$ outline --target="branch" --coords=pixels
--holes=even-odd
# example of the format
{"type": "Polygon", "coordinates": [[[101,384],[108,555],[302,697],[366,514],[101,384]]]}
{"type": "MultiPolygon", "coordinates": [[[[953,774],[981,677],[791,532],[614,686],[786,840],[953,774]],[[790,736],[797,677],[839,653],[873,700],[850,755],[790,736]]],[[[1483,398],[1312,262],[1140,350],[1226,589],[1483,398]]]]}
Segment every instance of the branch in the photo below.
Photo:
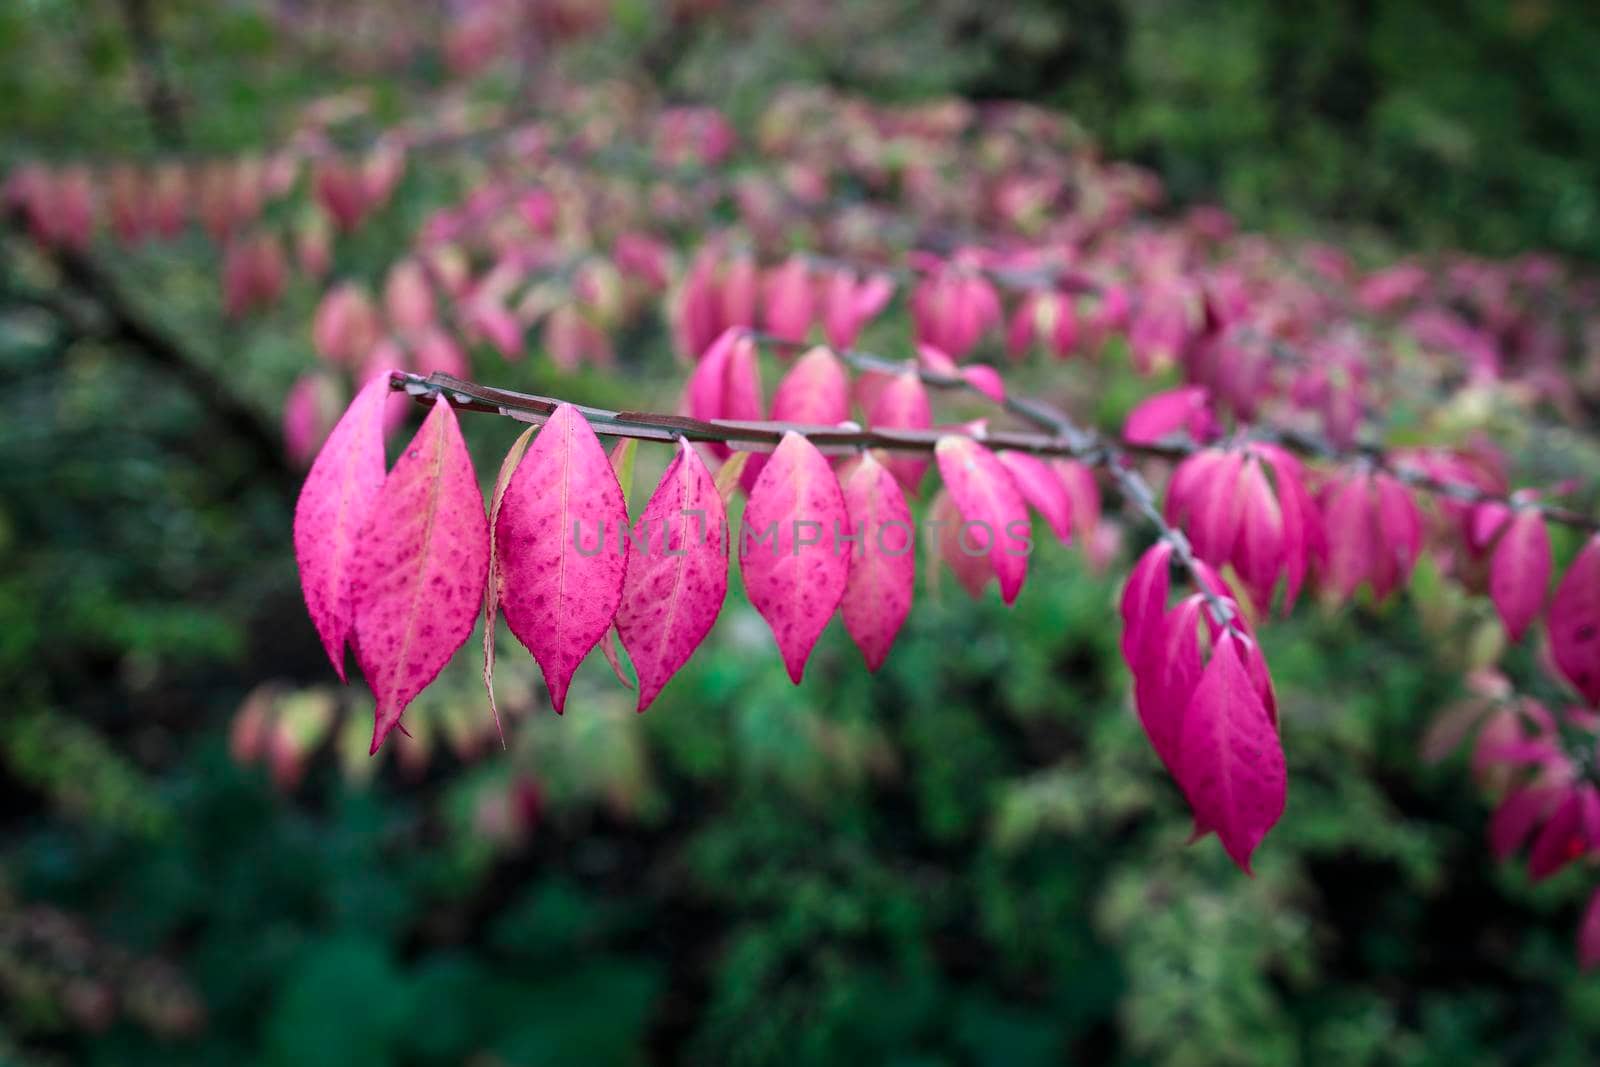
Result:
{"type": "MultiPolygon", "coordinates": [[[[787,432],[799,433],[824,452],[847,452],[870,448],[932,453],[940,440],[954,436],[967,437],[993,449],[1023,451],[1038,455],[1068,458],[1106,469],[1126,496],[1173,549],[1173,553],[1204,597],[1217,624],[1227,624],[1235,613],[1201,580],[1198,561],[1182,531],[1169,524],[1156,505],[1154,492],[1130,462],[1131,447],[1112,445],[1076,427],[1066,416],[1042,404],[1028,403],[1028,417],[1052,431],[1048,434],[1001,432],[974,434],[953,430],[905,430],[863,429],[852,424],[825,426],[773,421],[704,420],[675,415],[603,409],[574,404],[597,434],[645,440],[671,441],[679,437],[701,442],[719,442],[745,450],[766,451],[776,446],[787,432]]],[[[495,414],[541,424],[562,402],[552,398],[491,388],[440,373],[425,376],[394,370],[390,387],[428,405],[441,395],[459,409],[495,414]]],[[[860,353],[845,356],[856,367],[887,362],[860,353]]],[[[1169,455],[1163,446],[1137,448],[1141,454],[1169,455]]],[[[934,384],[956,384],[941,375],[934,384]]]]}

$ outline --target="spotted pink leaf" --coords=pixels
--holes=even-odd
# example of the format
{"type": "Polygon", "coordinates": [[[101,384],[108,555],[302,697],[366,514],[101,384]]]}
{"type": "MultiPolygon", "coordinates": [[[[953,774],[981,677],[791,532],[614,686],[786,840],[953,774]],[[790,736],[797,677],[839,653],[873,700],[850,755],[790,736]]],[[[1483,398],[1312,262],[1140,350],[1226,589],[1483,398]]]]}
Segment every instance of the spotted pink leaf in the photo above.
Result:
{"type": "Polygon", "coordinates": [[[739,561],[749,599],[772,629],[791,679],[798,685],[811,650],[843,596],[848,579],[849,553],[837,551],[839,535],[849,527],[842,491],[825,457],[803,435],[785,433],[751,492],[744,514],[739,561]]]}
{"type": "Polygon", "coordinates": [[[391,392],[388,371],[373,375],[339,420],[314,460],[297,501],[293,537],[304,599],[323,646],[341,681],[345,680],[344,648],[355,620],[351,600],[351,573],[359,538],[385,481],[383,423],[385,402],[391,392]]]}
{"type": "Polygon", "coordinates": [[[1558,588],[1549,610],[1548,625],[1553,657],[1557,666],[1590,705],[1600,706],[1600,536],[1590,538],[1574,559],[1558,588]]]}
{"type": "Polygon", "coordinates": [[[965,539],[987,545],[987,557],[999,584],[1003,602],[1013,604],[1027,575],[1027,555],[1031,548],[1031,528],[1025,504],[1009,471],[992,452],[967,437],[945,436],[936,443],[936,457],[941,474],[962,519],[965,539]]]}
{"type": "Polygon", "coordinates": [[[1279,737],[1247,671],[1239,645],[1249,639],[1228,630],[1220,637],[1183,715],[1179,733],[1179,783],[1195,812],[1197,824],[1216,831],[1228,855],[1248,874],[1252,852],[1284,812],[1286,792],[1286,767],[1279,737]]]}
{"type": "Polygon", "coordinates": [[[875,671],[882,665],[911,607],[915,583],[915,550],[913,521],[901,489],[893,474],[870,451],[842,473],[842,489],[852,538],[848,579],[840,609],[844,625],[863,655],[869,670],[875,671]]]}
{"type": "Polygon", "coordinates": [[[714,624],[725,598],[727,583],[726,517],[721,496],[707,467],[686,440],[680,438],[678,451],[634,526],[616,625],[623,645],[627,649],[638,678],[638,711],[645,711],[671,677],[686,663],[714,624]]]}
{"type": "Polygon", "coordinates": [[[470,635],[482,603],[488,571],[489,533],[483,499],[454,411],[442,395],[385,480],[363,532],[352,568],[351,587],[356,657],[376,697],[375,726],[371,749],[374,753],[399,721],[407,704],[431,682],[470,635]]]}
{"type": "Polygon", "coordinates": [[[588,423],[571,404],[561,404],[540,431],[511,478],[501,503],[495,536],[503,607],[509,628],[529,650],[543,671],[554,709],[562,713],[572,673],[610,627],[621,599],[627,561],[627,538],[620,535],[628,520],[623,495],[610,461],[588,423]]]}
{"type": "Polygon", "coordinates": [[[1518,640],[1543,607],[1552,565],[1549,537],[1541,513],[1529,508],[1517,511],[1505,526],[1496,545],[1491,562],[1489,587],[1491,596],[1511,640],[1518,640]]]}

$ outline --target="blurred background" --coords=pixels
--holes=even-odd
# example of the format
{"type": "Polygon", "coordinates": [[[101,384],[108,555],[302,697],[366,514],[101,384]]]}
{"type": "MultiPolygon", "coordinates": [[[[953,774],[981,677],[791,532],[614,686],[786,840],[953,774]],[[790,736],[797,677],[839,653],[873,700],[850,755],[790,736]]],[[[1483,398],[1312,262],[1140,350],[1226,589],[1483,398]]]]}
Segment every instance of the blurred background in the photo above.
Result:
{"type": "MultiPolygon", "coordinates": [[[[136,255],[106,250],[52,264],[14,223],[0,237],[0,697],[0,1062],[11,1064],[1052,1064],[1593,1064],[1600,1055],[1600,982],[1580,977],[1571,942],[1581,871],[1538,884],[1486,854],[1486,804],[1459,757],[1428,765],[1417,753],[1428,724],[1463,685],[1409,597],[1376,611],[1306,612],[1267,631],[1268,654],[1293,732],[1289,809],[1246,879],[1212,843],[1185,850],[1190,816],[1138,730],[1112,624],[1120,563],[1098,571],[1080,553],[1042,552],[1014,610],[946,587],[924,600],[882,672],[870,676],[838,626],[825,633],[802,686],[789,685],[764,624],[735,590],[707,644],[644,717],[597,656],[581,668],[568,715],[551,715],[529,656],[502,634],[499,681],[508,748],[500,750],[481,692],[475,638],[406,716],[415,737],[369,761],[370,697],[336,685],[301,603],[289,529],[303,465],[284,449],[283,398],[308,366],[320,284],[293,277],[274,307],[246,320],[223,313],[217,251],[198,232],[136,255]]],[[[582,32],[473,72],[480,94],[536,97],[544,77],[624,79],[669,102],[715,106],[747,134],[780,88],[813,83],[886,103],[1015,98],[1067,113],[1106,154],[1157,173],[1175,210],[1219,203],[1250,229],[1332,242],[1371,258],[1455,248],[1501,257],[1543,249],[1583,262],[1600,258],[1599,9],[1558,0],[1382,0],[1217,4],[1172,0],[761,2],[557,4],[582,32]]],[[[476,5],[184,0],[11,0],[0,6],[0,162],[183,159],[263,150],[282,141],[314,101],[357,91],[377,123],[400,123],[468,63],[476,5]]],[[[535,340],[519,365],[469,352],[478,380],[615,407],[670,409],[683,374],[660,323],[631,330],[618,368],[556,372],[535,340]]],[[[413,162],[381,213],[334,249],[334,274],[375,284],[445,195],[425,163],[413,162]]],[[[480,476],[487,480],[516,427],[466,417],[480,476]]],[[[1139,387],[1100,383],[1124,407],[1139,387]]]]}

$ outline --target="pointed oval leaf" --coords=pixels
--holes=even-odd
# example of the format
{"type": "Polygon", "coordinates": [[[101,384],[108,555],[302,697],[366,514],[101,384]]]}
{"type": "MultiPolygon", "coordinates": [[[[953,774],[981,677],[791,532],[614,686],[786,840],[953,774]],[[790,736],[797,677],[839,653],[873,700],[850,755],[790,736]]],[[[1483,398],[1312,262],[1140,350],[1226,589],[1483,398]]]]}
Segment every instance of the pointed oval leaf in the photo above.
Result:
{"type": "Polygon", "coordinates": [[[544,425],[513,475],[502,501],[496,529],[496,548],[502,581],[501,601],[510,629],[531,652],[543,672],[554,709],[562,713],[572,673],[610,627],[621,598],[627,558],[626,505],[610,461],[586,419],[570,404],[561,404],[544,425]]]}
{"type": "Polygon", "coordinates": [[[1008,469],[987,449],[966,437],[947,436],[940,439],[935,447],[940,473],[963,520],[963,534],[968,542],[982,539],[987,545],[987,555],[1005,603],[1013,603],[1026,577],[1031,541],[1031,525],[1023,499],[1008,469]]]}
{"type": "Polygon", "coordinates": [[[1173,548],[1167,540],[1161,540],[1152,545],[1142,556],[1128,576],[1120,602],[1120,612],[1124,626],[1121,647],[1124,659],[1131,670],[1139,667],[1145,645],[1158,630],[1165,613],[1170,584],[1169,564],[1173,548]]]}
{"type": "Polygon", "coordinates": [[[1240,527],[1233,555],[1233,562],[1258,612],[1264,615],[1271,611],[1272,595],[1285,560],[1287,539],[1283,512],[1259,461],[1252,458],[1245,462],[1238,480],[1240,527]]]}
{"type": "Polygon", "coordinates": [[[1556,665],[1589,704],[1600,706],[1600,535],[1590,539],[1574,559],[1558,588],[1549,612],[1548,623],[1552,653],[1556,665]]]}
{"type": "Polygon", "coordinates": [[[342,682],[346,679],[344,648],[352,629],[351,574],[359,539],[385,481],[383,421],[385,401],[391,393],[388,370],[375,374],[359,392],[320,449],[304,483],[296,505],[293,537],[304,600],[323,646],[342,682]]]}
{"type": "MultiPolygon", "coordinates": [[[[889,376],[881,385],[868,408],[868,424],[874,428],[910,429],[921,430],[932,426],[932,412],[926,390],[914,369],[909,369],[897,375],[889,376]]],[[[905,490],[915,496],[928,465],[926,460],[911,456],[890,456],[885,462],[905,490]]]]}
{"type": "Polygon", "coordinates": [[[852,539],[848,578],[841,609],[844,625],[862,653],[869,671],[876,671],[883,663],[912,605],[915,583],[915,540],[911,514],[897,479],[870,451],[842,474],[842,488],[852,539]]]}
{"type": "Polygon", "coordinates": [[[849,522],[838,482],[825,457],[803,435],[787,432],[754,485],[745,510],[739,551],[741,571],[750,601],[771,627],[791,679],[798,685],[811,650],[843,596],[848,577],[849,555],[838,551],[839,539],[849,522]]]}
{"type": "Polygon", "coordinates": [[[510,480],[538,427],[529,425],[515,440],[503,460],[492,493],[488,516],[489,534],[489,562],[484,601],[483,666],[483,679],[493,720],[504,744],[504,740],[493,684],[496,653],[496,635],[502,584],[495,547],[495,537],[501,503],[510,480]]]}
{"type": "Polygon", "coordinates": [[[1592,895],[1587,905],[1579,928],[1578,943],[1580,966],[1587,972],[1600,966],[1600,889],[1597,889],[1592,895]]]}
{"type": "Polygon", "coordinates": [[[1152,623],[1138,652],[1139,660],[1133,665],[1135,706],[1142,726],[1155,751],[1174,778],[1180,780],[1181,764],[1179,757],[1183,717],[1202,675],[1203,657],[1199,626],[1204,599],[1190,595],[1152,623]]]}
{"type": "Polygon", "coordinates": [[[638,711],[644,712],[670,678],[686,663],[713,625],[725,600],[727,581],[726,515],[711,473],[688,442],[680,438],[678,451],[633,528],[621,602],[616,614],[616,627],[638,676],[638,711]]]}
{"type": "Polygon", "coordinates": [[[470,635],[482,604],[488,571],[489,533],[482,495],[453,409],[441,395],[384,483],[360,541],[353,567],[351,590],[357,658],[376,698],[375,725],[371,749],[374,753],[399,721],[406,705],[431,682],[470,635]]]}
{"type": "Polygon", "coordinates": [[[1072,502],[1066,485],[1057,468],[1036,456],[1021,452],[1008,450],[998,454],[998,458],[1011,474],[1017,488],[1023,497],[1046,521],[1062,543],[1069,543],[1071,536],[1072,502]]]}
{"type": "Polygon", "coordinates": [[[816,425],[832,425],[849,419],[849,379],[843,365],[830,349],[819,346],[811,349],[798,359],[779,384],[773,396],[771,415],[773,420],[816,425]]]}
{"type": "Polygon", "coordinates": [[[1246,670],[1238,645],[1244,638],[1229,630],[1220,638],[1183,715],[1179,738],[1180,783],[1201,824],[1216,831],[1229,857],[1248,874],[1253,851],[1283,813],[1286,794],[1286,767],[1279,737],[1246,670]]]}
{"type": "Polygon", "coordinates": [[[936,536],[931,546],[937,557],[948,565],[962,587],[972,599],[977,600],[982,596],[984,589],[994,578],[994,571],[987,558],[987,545],[962,539],[963,519],[947,489],[940,487],[928,509],[927,524],[936,536]]]}
{"type": "Polygon", "coordinates": [[[1542,515],[1532,508],[1519,510],[1505,527],[1496,545],[1491,563],[1489,587],[1491,596],[1511,640],[1517,642],[1543,607],[1552,564],[1549,537],[1542,515]]]}

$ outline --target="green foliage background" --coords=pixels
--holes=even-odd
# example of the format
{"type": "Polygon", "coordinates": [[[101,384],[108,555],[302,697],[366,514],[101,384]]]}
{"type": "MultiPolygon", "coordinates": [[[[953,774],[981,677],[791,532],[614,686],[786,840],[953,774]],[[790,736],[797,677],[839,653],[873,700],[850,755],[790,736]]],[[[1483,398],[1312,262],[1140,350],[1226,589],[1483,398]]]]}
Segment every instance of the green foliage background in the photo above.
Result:
{"type": "MultiPolygon", "coordinates": [[[[916,614],[884,671],[870,677],[835,626],[800,687],[789,686],[761,623],[735,590],[711,641],[647,716],[634,717],[602,662],[585,664],[568,716],[512,724],[513,753],[354,780],[325,752],[289,797],[226,754],[230,715],[258,681],[323,685],[328,672],[300,607],[287,534],[296,478],[165,370],[70,318],[44,311],[25,248],[8,236],[0,298],[0,694],[0,1062],[130,1064],[892,1063],[897,1064],[1590,1064],[1600,1050],[1600,984],[1577,976],[1571,942],[1583,872],[1537,887],[1487,857],[1484,807],[1460,760],[1426,769],[1415,755],[1422,729],[1460,683],[1410,604],[1328,618],[1313,610],[1269,632],[1291,766],[1290,808],[1245,879],[1210,841],[1187,849],[1184,809],[1130,716],[1114,626],[1115,583],[1068,553],[1044,551],[1015,610],[969,602],[947,581],[916,614]],[[82,1027],[33,976],[46,968],[23,916],[41,904],[78,917],[98,944],[173,963],[204,1004],[204,1026],[184,1039],[160,1038],[130,1010],[103,1031],[82,1027]],[[516,762],[539,767],[545,810],[525,848],[495,847],[474,830],[472,806],[516,762]]],[[[644,64],[676,94],[714,100],[747,119],[776,83],[820,78],[896,99],[942,92],[1026,96],[1071,107],[1114,153],[1153,163],[1179,198],[1220,199],[1256,225],[1436,247],[1600,249],[1600,133],[1589,91],[1600,22],[1591,6],[1550,2],[1231,4],[1102,0],[1006,5],[842,1],[815,38],[797,46],[767,9],[685,30],[636,0],[570,62],[608,73],[644,64]]],[[[0,152],[150,154],[117,5],[29,0],[0,9],[0,152]]],[[[160,20],[194,141],[217,152],[265,142],[297,102],[360,77],[283,50],[257,10],[173,0],[160,20]]],[[[212,251],[194,239],[115,276],[271,422],[277,397],[309,356],[305,325],[316,293],[302,282],[264,325],[229,327],[216,309],[212,251]]],[[[619,406],[671,394],[665,339],[640,337],[626,376],[555,380],[532,359],[507,383],[619,406]]],[[[380,225],[340,249],[340,271],[374,278],[437,195],[416,172],[380,225]]],[[[463,654],[430,699],[479,707],[474,664],[463,654]]],[[[511,430],[468,419],[484,476],[511,430]]],[[[381,105],[398,113],[430,70],[379,83],[381,105]]],[[[526,654],[502,648],[511,685],[526,654]]]]}

